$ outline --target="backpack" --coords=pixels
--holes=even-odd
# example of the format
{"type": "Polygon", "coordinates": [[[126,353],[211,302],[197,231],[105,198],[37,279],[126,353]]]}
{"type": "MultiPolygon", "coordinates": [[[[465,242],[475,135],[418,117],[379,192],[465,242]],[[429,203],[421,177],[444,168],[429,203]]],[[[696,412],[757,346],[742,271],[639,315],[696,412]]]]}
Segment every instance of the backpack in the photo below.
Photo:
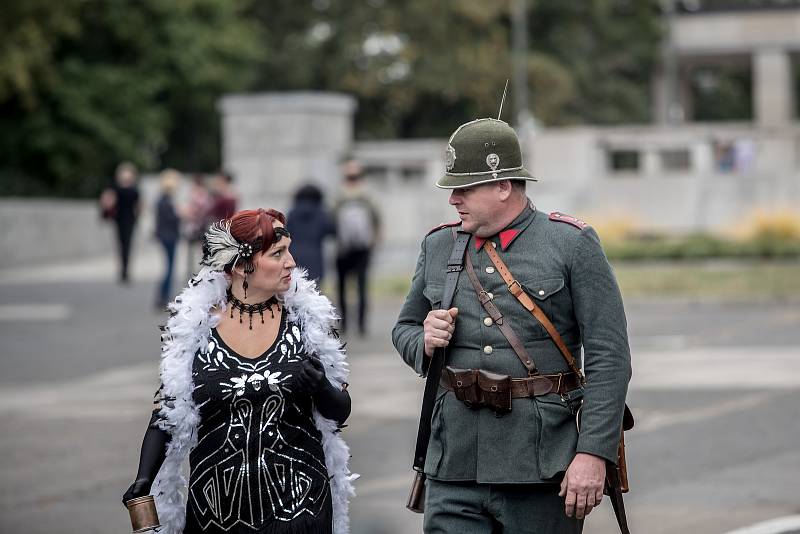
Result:
{"type": "Polygon", "coordinates": [[[371,209],[367,202],[361,199],[350,199],[343,202],[339,207],[336,214],[337,234],[338,240],[342,249],[349,250],[369,249],[373,245],[375,234],[371,209]]]}

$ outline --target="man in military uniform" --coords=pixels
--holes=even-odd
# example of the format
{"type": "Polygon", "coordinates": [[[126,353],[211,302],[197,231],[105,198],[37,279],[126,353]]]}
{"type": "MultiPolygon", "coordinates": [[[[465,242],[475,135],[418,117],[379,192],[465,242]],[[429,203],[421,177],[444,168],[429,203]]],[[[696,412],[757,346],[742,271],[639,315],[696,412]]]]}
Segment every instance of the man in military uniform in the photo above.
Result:
{"type": "Polygon", "coordinates": [[[559,534],[582,532],[583,518],[602,500],[606,463],[616,461],[626,393],[631,371],[624,310],[616,279],[593,229],[577,219],[558,213],[540,213],[526,196],[525,181],[536,181],[523,166],[517,135],[504,121],[484,118],[461,125],[450,138],[446,151],[446,174],[435,185],[452,191],[449,202],[458,212],[460,222],[436,228],[424,238],[411,287],[392,333],[393,343],[406,363],[424,377],[435,348],[447,347],[445,366],[465,370],[478,369],[523,380],[531,374],[481,303],[467,275],[460,273],[451,309],[440,309],[448,259],[454,244],[454,229],[472,234],[466,250],[482,287],[521,341],[541,375],[554,383],[551,393],[513,396],[511,411],[500,416],[492,409],[469,407],[455,397],[445,372],[435,400],[424,470],[426,475],[425,533],[490,532],[559,534]],[[546,330],[512,294],[485,249],[492,246],[518,282],[551,321],[571,353],[579,360],[582,346],[585,383],[572,370],[546,330]],[[580,407],[580,433],[575,419],[580,407]]]}

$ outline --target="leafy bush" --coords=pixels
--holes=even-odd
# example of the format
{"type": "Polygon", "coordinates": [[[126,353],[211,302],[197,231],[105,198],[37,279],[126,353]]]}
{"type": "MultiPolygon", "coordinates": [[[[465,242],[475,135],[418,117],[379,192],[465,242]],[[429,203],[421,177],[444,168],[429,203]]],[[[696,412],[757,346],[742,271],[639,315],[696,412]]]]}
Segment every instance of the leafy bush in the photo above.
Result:
{"type": "Polygon", "coordinates": [[[772,236],[766,238],[762,236],[746,239],[733,239],[698,233],[683,237],[670,237],[664,236],[644,238],[635,238],[608,243],[605,247],[608,258],[622,260],[672,260],[722,258],[752,258],[795,257],[800,256],[800,239],[785,239],[772,236]]]}

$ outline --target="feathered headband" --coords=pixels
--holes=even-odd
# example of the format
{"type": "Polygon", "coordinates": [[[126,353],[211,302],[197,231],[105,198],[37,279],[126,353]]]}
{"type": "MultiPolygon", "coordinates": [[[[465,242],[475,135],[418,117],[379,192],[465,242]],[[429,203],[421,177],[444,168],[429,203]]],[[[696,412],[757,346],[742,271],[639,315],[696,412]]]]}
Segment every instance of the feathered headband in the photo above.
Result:
{"type": "MultiPolygon", "coordinates": [[[[252,242],[239,242],[232,234],[230,230],[230,221],[224,219],[210,225],[204,236],[203,245],[203,258],[200,264],[217,271],[223,271],[234,268],[241,259],[243,263],[243,268],[246,274],[252,273],[255,269],[253,258],[254,254],[263,249],[263,238],[258,238],[252,242]]],[[[274,244],[283,237],[290,237],[289,232],[283,227],[274,227],[274,244]]]]}

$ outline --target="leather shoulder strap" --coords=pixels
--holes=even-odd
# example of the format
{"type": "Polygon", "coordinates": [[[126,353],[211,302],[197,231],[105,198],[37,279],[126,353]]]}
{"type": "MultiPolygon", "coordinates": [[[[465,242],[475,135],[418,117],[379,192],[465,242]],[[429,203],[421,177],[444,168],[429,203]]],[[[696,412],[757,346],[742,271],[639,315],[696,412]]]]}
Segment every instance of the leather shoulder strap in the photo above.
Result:
{"type": "Polygon", "coordinates": [[[517,299],[544,327],[556,345],[572,371],[579,377],[582,383],[585,381],[583,376],[573,356],[567,347],[562,338],[552,323],[543,312],[523,290],[521,285],[513,276],[507,266],[500,257],[493,245],[484,245],[484,249],[497,270],[505,282],[508,289],[517,299]]]}
{"type": "MultiPolygon", "coordinates": [[[[414,469],[421,472],[424,468],[431,429],[431,421],[435,398],[437,392],[446,355],[444,348],[437,348],[434,352],[428,369],[422,404],[413,465],[414,469]]],[[[453,298],[460,272],[463,268],[464,256],[471,234],[462,232],[457,233],[453,230],[455,241],[447,265],[447,269],[441,307],[448,310],[453,298]]]]}
{"type": "Polygon", "coordinates": [[[480,283],[475,272],[474,267],[469,254],[466,254],[465,260],[468,277],[478,297],[480,303],[509,342],[516,354],[531,376],[539,373],[533,360],[529,355],[523,344],[512,328],[509,323],[505,321],[501,313],[492,301],[492,299],[480,283]]]}

